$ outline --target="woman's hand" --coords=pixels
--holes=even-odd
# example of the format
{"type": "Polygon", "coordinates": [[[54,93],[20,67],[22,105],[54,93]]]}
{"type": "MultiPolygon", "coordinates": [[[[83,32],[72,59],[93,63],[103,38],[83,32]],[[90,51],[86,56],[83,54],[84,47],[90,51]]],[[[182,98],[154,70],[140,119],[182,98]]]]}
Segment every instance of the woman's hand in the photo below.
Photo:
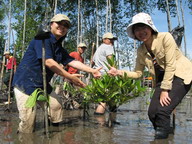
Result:
{"type": "Polygon", "coordinates": [[[168,91],[166,90],[162,90],[161,94],[160,95],[160,104],[163,106],[168,106],[170,104],[171,100],[168,94],[168,91]]]}
{"type": "Polygon", "coordinates": [[[114,76],[121,75],[120,72],[120,71],[113,67],[110,67],[110,71],[109,69],[108,74],[114,76]]]}

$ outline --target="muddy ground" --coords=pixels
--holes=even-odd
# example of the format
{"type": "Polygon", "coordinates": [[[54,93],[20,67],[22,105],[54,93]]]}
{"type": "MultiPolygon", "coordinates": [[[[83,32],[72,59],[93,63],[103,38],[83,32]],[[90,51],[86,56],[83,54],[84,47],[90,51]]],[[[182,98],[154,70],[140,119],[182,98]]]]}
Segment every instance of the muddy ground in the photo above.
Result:
{"type": "Polygon", "coordinates": [[[147,116],[147,112],[149,99],[149,96],[139,97],[132,101],[119,107],[116,113],[113,114],[114,122],[112,127],[107,127],[107,122],[109,118],[109,113],[106,112],[104,116],[97,116],[93,115],[93,107],[91,106],[88,111],[88,115],[84,115],[83,109],[79,110],[65,110],[64,115],[66,123],[59,127],[49,127],[49,132],[50,139],[46,138],[44,131],[43,117],[44,113],[40,108],[38,111],[36,122],[36,128],[34,134],[17,134],[17,128],[19,123],[18,112],[14,100],[12,100],[12,104],[10,106],[10,111],[7,111],[7,105],[2,104],[7,100],[1,96],[0,101],[0,144],[63,144],[158,144],[188,144],[192,143],[192,97],[188,94],[183,100],[181,104],[177,107],[176,112],[176,118],[175,120],[176,124],[175,135],[171,134],[168,139],[164,140],[154,140],[154,131],[150,121],[147,116]]]}

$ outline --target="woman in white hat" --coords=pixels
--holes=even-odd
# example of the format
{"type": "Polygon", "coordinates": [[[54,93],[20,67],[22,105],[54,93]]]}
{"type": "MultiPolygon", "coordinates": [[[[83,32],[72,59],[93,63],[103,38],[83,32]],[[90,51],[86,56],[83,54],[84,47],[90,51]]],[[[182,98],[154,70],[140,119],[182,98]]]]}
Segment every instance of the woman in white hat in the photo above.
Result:
{"type": "Polygon", "coordinates": [[[138,78],[142,76],[145,67],[147,67],[149,71],[153,78],[154,82],[155,91],[152,98],[148,111],[148,116],[154,127],[155,131],[155,139],[163,139],[167,138],[170,133],[173,133],[174,128],[170,128],[170,116],[172,112],[181,101],[186,94],[189,90],[191,86],[192,76],[192,63],[182,54],[177,45],[171,34],[167,32],[159,32],[154,25],[151,18],[148,14],[144,13],[140,13],[135,15],[132,19],[132,23],[127,27],[128,36],[134,39],[136,39],[142,42],[137,51],[137,54],[135,71],[131,72],[123,70],[118,70],[112,67],[108,73],[112,75],[124,75],[126,72],[128,76],[132,78],[138,78]]]}

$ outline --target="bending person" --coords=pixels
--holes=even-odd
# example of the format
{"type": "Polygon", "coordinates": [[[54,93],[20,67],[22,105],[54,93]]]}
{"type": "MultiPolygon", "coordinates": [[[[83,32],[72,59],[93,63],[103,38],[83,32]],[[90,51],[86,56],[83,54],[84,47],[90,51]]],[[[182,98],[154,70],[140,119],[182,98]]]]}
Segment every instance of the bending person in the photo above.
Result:
{"type": "Polygon", "coordinates": [[[186,94],[189,90],[191,86],[192,76],[192,64],[189,59],[186,58],[178,48],[176,43],[171,34],[167,32],[159,32],[154,25],[151,18],[148,14],[144,13],[139,13],[132,18],[132,22],[127,28],[128,36],[134,39],[141,41],[142,43],[138,49],[137,54],[135,71],[131,72],[123,70],[118,70],[112,67],[108,73],[112,75],[122,75],[127,72],[128,77],[134,78],[138,78],[142,76],[145,67],[147,67],[149,71],[154,78],[155,85],[155,91],[151,100],[150,105],[148,110],[148,114],[149,118],[153,125],[155,130],[155,139],[163,139],[167,138],[169,134],[174,132],[170,126],[170,116],[172,112],[181,101],[186,94]]]}
{"type": "MultiPolygon", "coordinates": [[[[112,35],[114,34],[108,32],[104,34],[102,38],[103,43],[98,47],[93,57],[94,68],[97,68],[102,67],[101,72],[102,76],[103,75],[109,70],[105,64],[105,63],[109,63],[107,61],[107,58],[112,58],[112,57],[114,54],[114,49],[113,44],[114,46],[114,40],[118,39],[112,35]]],[[[101,102],[96,109],[94,113],[94,114],[99,115],[101,115],[105,113],[106,103],[101,102]]]]}
{"type": "MultiPolygon", "coordinates": [[[[50,31],[49,38],[45,39],[45,47],[46,51],[45,58],[46,71],[47,89],[48,95],[50,96],[49,101],[49,120],[56,126],[62,124],[63,118],[63,111],[60,98],[52,89],[49,83],[54,74],[55,73],[59,75],[68,79],[77,86],[84,87],[85,85],[78,77],[81,75],[77,74],[70,74],[66,71],[63,68],[60,64],[67,65],[71,66],[80,70],[92,73],[95,78],[101,76],[99,69],[94,69],[87,66],[80,62],[75,60],[67,53],[66,49],[63,48],[61,43],[64,39],[70,27],[70,22],[69,18],[65,15],[61,14],[56,14],[51,20],[50,27],[50,31]]],[[[13,81],[14,91],[16,98],[17,105],[19,112],[19,117],[21,121],[19,125],[18,131],[24,133],[32,133],[34,129],[35,118],[36,112],[36,108],[29,108],[25,106],[27,100],[30,95],[38,88],[44,89],[43,88],[42,61],[42,40],[38,40],[34,39],[31,42],[24,56],[15,73],[13,81]]]]}

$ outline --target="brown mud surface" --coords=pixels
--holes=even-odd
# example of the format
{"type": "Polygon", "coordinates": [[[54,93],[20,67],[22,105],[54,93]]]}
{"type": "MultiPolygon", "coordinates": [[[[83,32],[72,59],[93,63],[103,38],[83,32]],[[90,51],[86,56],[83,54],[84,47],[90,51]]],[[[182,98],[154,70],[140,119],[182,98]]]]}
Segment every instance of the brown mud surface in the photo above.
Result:
{"type": "Polygon", "coordinates": [[[107,111],[104,116],[97,116],[93,115],[93,106],[88,111],[88,115],[84,115],[83,109],[79,110],[65,110],[64,115],[65,119],[65,123],[59,127],[49,127],[49,133],[50,137],[46,139],[46,135],[44,133],[44,125],[43,118],[44,112],[39,108],[37,113],[35,133],[31,134],[17,134],[17,129],[19,122],[18,113],[14,99],[10,105],[9,111],[7,106],[3,103],[8,100],[1,93],[0,102],[0,144],[158,144],[187,144],[192,143],[192,96],[186,96],[176,110],[176,117],[175,121],[176,125],[175,134],[171,134],[168,139],[164,140],[154,140],[154,131],[150,121],[149,120],[147,115],[148,103],[147,105],[148,99],[147,97],[139,97],[132,101],[119,107],[116,113],[112,114],[114,120],[112,128],[107,126],[109,118],[109,114],[107,111]]]}

